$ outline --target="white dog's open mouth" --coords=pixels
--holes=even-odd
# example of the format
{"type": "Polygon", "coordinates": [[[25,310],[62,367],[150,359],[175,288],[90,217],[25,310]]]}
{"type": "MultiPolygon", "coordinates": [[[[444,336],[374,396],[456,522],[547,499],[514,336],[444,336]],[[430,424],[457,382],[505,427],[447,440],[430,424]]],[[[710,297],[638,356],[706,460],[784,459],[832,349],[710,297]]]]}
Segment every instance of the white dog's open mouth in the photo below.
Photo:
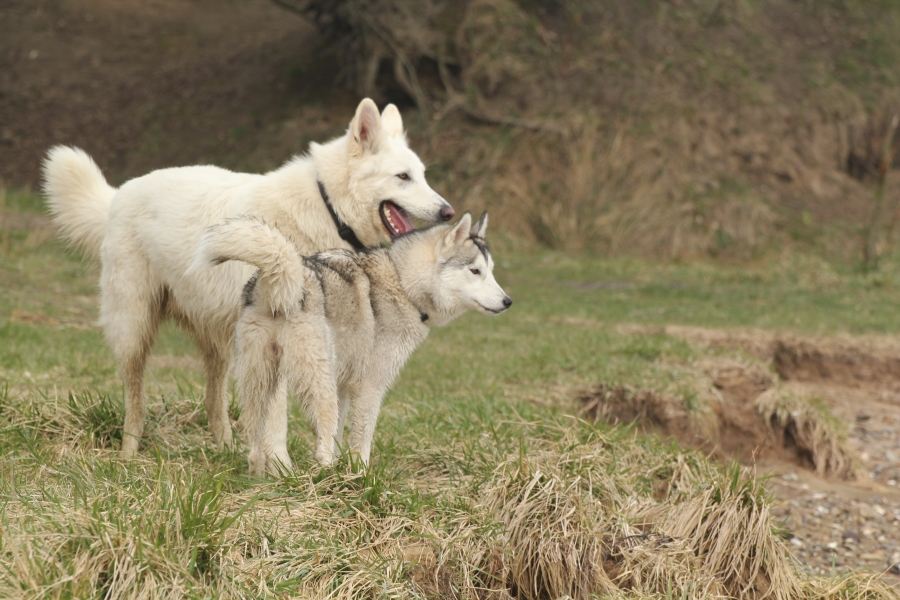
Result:
{"type": "Polygon", "coordinates": [[[392,239],[396,237],[409,232],[413,230],[413,226],[411,221],[405,210],[394,203],[386,200],[381,203],[379,210],[382,222],[392,239]]]}

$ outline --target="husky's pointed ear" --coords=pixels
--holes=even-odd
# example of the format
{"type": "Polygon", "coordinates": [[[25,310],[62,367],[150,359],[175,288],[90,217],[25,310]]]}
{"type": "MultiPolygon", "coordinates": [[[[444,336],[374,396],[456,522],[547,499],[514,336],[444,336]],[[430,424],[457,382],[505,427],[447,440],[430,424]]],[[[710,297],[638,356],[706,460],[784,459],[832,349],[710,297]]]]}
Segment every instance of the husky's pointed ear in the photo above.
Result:
{"type": "Polygon", "coordinates": [[[382,131],[382,122],[376,105],[371,99],[367,98],[360,102],[357,108],[356,113],[350,125],[350,135],[352,144],[359,153],[372,152],[376,151],[382,131]]]}
{"type": "Polygon", "coordinates": [[[488,213],[486,210],[479,219],[473,224],[471,228],[470,235],[480,239],[484,239],[485,233],[488,223],[488,213]]]}
{"type": "Polygon", "coordinates": [[[404,134],[402,119],[398,109],[394,104],[388,104],[381,113],[381,118],[382,128],[386,135],[396,138],[402,138],[404,134]]]}
{"type": "Polygon", "coordinates": [[[443,241],[445,247],[450,248],[454,247],[460,244],[469,237],[469,233],[471,228],[471,215],[467,211],[450,229],[445,235],[443,241]]]}

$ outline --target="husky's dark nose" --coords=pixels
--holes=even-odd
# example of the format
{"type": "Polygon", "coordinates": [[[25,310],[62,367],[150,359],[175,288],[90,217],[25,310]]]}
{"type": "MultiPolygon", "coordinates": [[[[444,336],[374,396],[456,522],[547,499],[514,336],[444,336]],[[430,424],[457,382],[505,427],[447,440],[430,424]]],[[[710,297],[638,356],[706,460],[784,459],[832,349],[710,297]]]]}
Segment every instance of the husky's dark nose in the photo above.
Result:
{"type": "Polygon", "coordinates": [[[455,212],[451,205],[444,203],[440,210],[440,216],[443,221],[447,221],[451,219],[455,214],[455,212]]]}
{"type": "Polygon", "coordinates": [[[512,304],[513,302],[511,298],[507,296],[505,296],[502,301],[503,304],[505,308],[509,308],[512,304]]]}

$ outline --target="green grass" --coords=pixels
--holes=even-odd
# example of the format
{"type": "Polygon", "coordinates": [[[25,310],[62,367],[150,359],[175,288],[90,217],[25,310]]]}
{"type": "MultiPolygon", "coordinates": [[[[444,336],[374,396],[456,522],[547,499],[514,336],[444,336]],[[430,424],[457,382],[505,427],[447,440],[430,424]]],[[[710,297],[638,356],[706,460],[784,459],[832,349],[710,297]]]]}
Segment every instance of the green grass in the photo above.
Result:
{"type": "MultiPolygon", "coordinates": [[[[821,332],[893,333],[900,329],[897,274],[889,269],[867,277],[804,258],[754,266],[668,265],[565,255],[498,238],[494,244],[498,280],[516,301],[510,313],[494,318],[471,314],[433,333],[408,363],[383,408],[370,469],[343,458],[331,469],[319,469],[311,457],[312,436],[298,409],[290,414],[290,447],[297,469],[278,481],[249,479],[242,445],[232,452],[212,451],[202,407],[203,380],[191,340],[171,325],[163,328],[148,378],[149,414],[140,457],[123,463],[114,452],[121,439],[122,394],[112,357],[95,323],[97,267],[69,253],[54,239],[27,242],[34,227],[0,232],[9,242],[0,261],[0,574],[1,597],[103,598],[130,595],[178,598],[225,597],[483,597],[488,589],[501,599],[512,584],[521,598],[600,592],[604,598],[739,596],[743,576],[759,571],[780,587],[782,597],[854,597],[846,590],[858,589],[874,598],[896,597],[866,578],[807,580],[791,562],[768,516],[768,499],[760,483],[739,469],[725,470],[693,452],[628,429],[588,424],[574,418],[573,391],[601,381],[678,390],[677,367],[714,352],[661,333],[623,334],[617,324],[741,326],[821,332]],[[709,541],[730,534],[735,556],[717,556],[709,541]],[[665,538],[671,542],[622,546],[622,540],[665,538]],[[611,561],[626,570],[628,577],[600,567],[611,561]]],[[[41,205],[32,195],[6,203],[6,213],[31,214],[41,205]]]]}

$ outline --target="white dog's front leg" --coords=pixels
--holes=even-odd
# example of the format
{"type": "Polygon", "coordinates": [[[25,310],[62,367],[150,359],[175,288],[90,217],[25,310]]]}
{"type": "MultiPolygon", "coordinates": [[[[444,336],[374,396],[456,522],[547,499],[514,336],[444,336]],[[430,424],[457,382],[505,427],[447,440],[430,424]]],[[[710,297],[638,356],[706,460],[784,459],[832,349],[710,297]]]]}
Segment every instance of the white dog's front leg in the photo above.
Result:
{"type": "Polygon", "coordinates": [[[385,390],[367,389],[361,391],[351,402],[351,409],[352,413],[351,424],[350,451],[361,459],[365,465],[369,464],[375,428],[381,404],[385,390]]]}

